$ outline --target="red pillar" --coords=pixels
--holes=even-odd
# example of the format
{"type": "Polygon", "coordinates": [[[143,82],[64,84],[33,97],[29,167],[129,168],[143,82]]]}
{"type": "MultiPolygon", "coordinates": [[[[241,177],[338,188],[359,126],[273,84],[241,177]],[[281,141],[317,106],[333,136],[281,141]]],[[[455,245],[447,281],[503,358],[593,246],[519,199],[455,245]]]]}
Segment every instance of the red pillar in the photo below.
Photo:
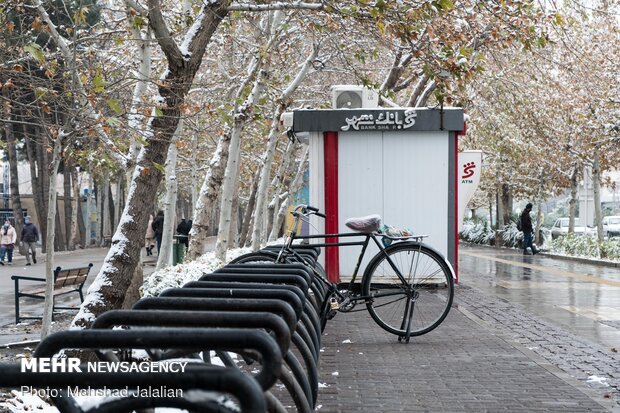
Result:
{"type": "MultiPolygon", "coordinates": [[[[325,212],[326,216],[325,225],[325,232],[329,234],[332,233],[338,233],[338,134],[335,132],[324,132],[324,180],[325,212]]],[[[325,269],[329,280],[333,282],[339,282],[339,247],[325,247],[325,269]]],[[[329,237],[325,239],[327,243],[338,242],[338,238],[334,237],[329,237]]]]}
{"type": "Polygon", "coordinates": [[[455,211],[454,215],[455,219],[454,224],[455,237],[454,241],[455,245],[454,250],[454,260],[453,267],[455,275],[455,283],[458,284],[458,267],[459,253],[458,255],[459,239],[458,229],[459,223],[459,218],[458,220],[459,213],[458,192],[459,182],[461,171],[457,168],[459,168],[459,161],[458,159],[459,155],[458,148],[459,132],[455,133],[454,146],[455,144],[454,151],[455,156],[454,160],[454,199],[455,211]]]}

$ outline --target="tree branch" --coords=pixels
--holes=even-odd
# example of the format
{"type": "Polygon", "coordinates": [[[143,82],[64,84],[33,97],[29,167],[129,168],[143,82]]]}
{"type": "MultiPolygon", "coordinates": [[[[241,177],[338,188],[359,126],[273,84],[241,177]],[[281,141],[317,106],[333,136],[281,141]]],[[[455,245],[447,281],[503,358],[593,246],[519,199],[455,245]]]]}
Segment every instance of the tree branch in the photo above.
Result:
{"type": "Polygon", "coordinates": [[[308,3],[300,1],[296,1],[292,3],[287,3],[279,2],[268,4],[264,4],[256,5],[258,4],[240,3],[229,6],[228,11],[242,11],[257,12],[281,10],[298,10],[302,9],[309,10],[321,10],[325,7],[323,3],[308,3]]]}
{"type": "Polygon", "coordinates": [[[110,156],[123,168],[127,162],[127,158],[118,151],[115,144],[109,138],[99,122],[99,115],[96,111],[87,97],[88,95],[80,77],[76,74],[75,61],[73,53],[69,48],[67,40],[58,32],[48,13],[42,5],[40,0],[35,0],[33,4],[42,19],[48,26],[50,36],[60,49],[64,59],[68,62],[70,71],[73,73],[73,83],[77,90],[77,98],[79,102],[86,110],[86,116],[94,122],[94,128],[100,140],[104,143],[104,147],[110,156]]]}
{"type": "Polygon", "coordinates": [[[183,56],[177,44],[171,37],[161,11],[159,0],[148,0],[148,14],[149,24],[153,30],[157,41],[168,60],[169,64],[173,62],[183,62],[183,56]]]}
{"type": "Polygon", "coordinates": [[[193,25],[185,36],[182,47],[184,51],[190,52],[190,64],[195,65],[199,65],[203,59],[207,44],[215,32],[220,22],[228,13],[228,8],[233,0],[222,0],[220,1],[211,1],[206,3],[202,8],[193,25]]]}
{"type": "Polygon", "coordinates": [[[146,17],[148,14],[148,10],[134,0],[125,0],[126,7],[129,9],[130,8],[134,9],[139,15],[146,17]]]}
{"type": "Polygon", "coordinates": [[[313,44],[313,49],[309,56],[307,57],[298,73],[295,78],[282,93],[279,100],[283,102],[290,98],[292,94],[297,88],[305,78],[313,63],[316,59],[318,55],[319,51],[319,46],[318,42],[313,44]]]}

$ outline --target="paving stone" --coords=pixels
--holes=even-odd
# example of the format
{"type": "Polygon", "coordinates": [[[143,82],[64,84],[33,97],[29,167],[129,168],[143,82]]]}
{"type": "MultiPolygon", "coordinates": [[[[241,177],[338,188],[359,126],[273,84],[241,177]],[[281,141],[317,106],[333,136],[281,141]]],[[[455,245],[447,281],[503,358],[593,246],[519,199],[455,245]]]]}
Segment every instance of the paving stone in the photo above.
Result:
{"type": "MultiPolygon", "coordinates": [[[[484,320],[496,320],[485,326],[474,321],[454,307],[440,328],[423,336],[412,338],[410,344],[398,343],[396,338],[379,328],[366,312],[339,314],[329,322],[322,340],[323,351],[320,357],[320,382],[329,386],[319,390],[319,412],[464,412],[533,411],[556,412],[562,411],[601,412],[607,410],[578,388],[553,374],[512,344],[505,333],[511,332],[518,337],[524,336],[501,326],[510,323],[517,326],[512,317],[498,312],[513,311],[512,306],[506,303],[483,306],[470,305],[476,292],[459,287],[457,291],[455,307],[462,306],[484,320]],[[341,343],[348,338],[352,343],[341,343]]],[[[545,346],[550,335],[546,332],[544,340],[528,327],[530,315],[516,311],[522,330],[537,339],[536,345],[542,348],[548,356],[555,352],[545,346]]],[[[557,339],[549,344],[559,349],[564,345],[559,342],[563,334],[557,334],[557,339]]]]}

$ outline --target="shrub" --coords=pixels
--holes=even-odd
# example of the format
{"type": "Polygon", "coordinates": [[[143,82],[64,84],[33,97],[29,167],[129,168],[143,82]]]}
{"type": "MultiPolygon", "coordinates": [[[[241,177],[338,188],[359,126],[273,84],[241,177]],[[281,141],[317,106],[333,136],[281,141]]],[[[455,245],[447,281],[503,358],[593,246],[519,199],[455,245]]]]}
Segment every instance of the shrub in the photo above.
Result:
{"type": "Polygon", "coordinates": [[[578,235],[579,236],[571,235],[560,237],[551,242],[551,251],[557,253],[569,255],[598,258],[600,257],[615,260],[620,260],[620,239],[612,238],[599,243],[597,237],[578,235]]]}
{"type": "Polygon", "coordinates": [[[486,220],[476,218],[464,221],[463,230],[459,233],[460,239],[465,240],[463,241],[479,244],[492,244],[495,240],[495,231],[490,226],[486,220]]]}

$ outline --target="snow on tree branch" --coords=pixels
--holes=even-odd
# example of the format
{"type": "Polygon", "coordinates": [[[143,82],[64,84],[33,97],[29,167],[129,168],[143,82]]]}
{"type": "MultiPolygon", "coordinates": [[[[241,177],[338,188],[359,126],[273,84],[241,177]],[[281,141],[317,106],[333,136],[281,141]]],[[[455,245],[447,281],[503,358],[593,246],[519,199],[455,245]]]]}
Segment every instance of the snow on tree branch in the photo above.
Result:
{"type": "Polygon", "coordinates": [[[240,11],[259,12],[281,10],[291,10],[293,9],[298,10],[302,9],[311,10],[321,10],[325,7],[323,3],[310,3],[299,1],[294,1],[296,2],[288,3],[279,2],[268,4],[259,4],[239,3],[231,5],[228,9],[230,11],[240,11]]]}
{"type": "Polygon", "coordinates": [[[316,59],[318,55],[319,51],[319,44],[314,42],[312,51],[306,59],[295,77],[288,86],[282,93],[282,94],[279,100],[283,102],[289,98],[294,92],[305,78],[313,63],[316,59]]]}

